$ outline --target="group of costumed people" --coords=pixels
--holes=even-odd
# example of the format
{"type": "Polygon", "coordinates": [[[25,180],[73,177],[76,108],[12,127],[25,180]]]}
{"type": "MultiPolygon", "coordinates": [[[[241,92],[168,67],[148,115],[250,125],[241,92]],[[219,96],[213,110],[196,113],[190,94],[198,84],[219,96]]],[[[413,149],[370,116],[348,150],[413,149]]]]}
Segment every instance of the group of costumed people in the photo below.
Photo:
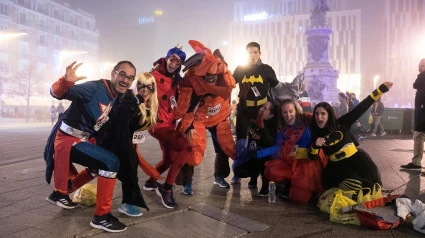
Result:
{"type": "Polygon", "coordinates": [[[240,178],[250,178],[248,187],[257,189],[257,180],[261,175],[262,186],[258,194],[267,197],[269,181],[285,184],[289,200],[302,205],[313,196],[320,195],[325,189],[336,187],[358,193],[362,188],[381,183],[378,169],[366,152],[357,148],[356,142],[350,135],[350,127],[380,96],[391,88],[392,83],[384,83],[354,109],[337,120],[333,108],[327,103],[318,103],[312,113],[303,113],[296,99],[303,90],[302,82],[297,77],[292,83],[282,83],[278,81],[272,68],[261,62],[260,44],[252,42],[245,47],[251,59],[248,65],[238,66],[232,75],[224,58],[218,49],[213,52],[198,41],[191,40],[189,43],[196,53],[186,60],[186,54],[178,47],[171,48],[165,57],[154,62],[154,68],[149,72],[136,73],[136,67],[129,61],[120,61],[112,71],[110,80],[91,81],[76,85],[75,82],[86,78],[75,74],[80,64],[73,63],[67,67],[65,75],[52,85],[51,94],[58,100],[66,99],[72,102],[70,106],[61,116],[51,132],[45,149],[46,179],[49,184],[54,176],[54,191],[45,200],[68,210],[78,206],[68,197],[71,193],[97,177],[97,188],[95,214],[89,225],[95,228],[111,232],[122,232],[128,227],[111,214],[112,196],[117,177],[122,183],[122,202],[117,211],[130,216],[141,216],[140,207],[149,210],[143,198],[137,176],[138,166],[150,177],[143,185],[144,190],[155,191],[166,208],[177,208],[173,188],[174,184],[183,185],[183,194],[193,195],[192,182],[195,166],[200,164],[205,152],[207,140],[206,131],[210,132],[215,152],[214,183],[223,188],[230,188],[225,179],[230,173],[229,157],[233,160],[234,184],[240,183],[240,178]],[[145,141],[147,132],[158,141],[162,152],[162,158],[153,168],[143,157],[137,146],[145,141]],[[239,103],[237,107],[236,142],[233,137],[229,119],[231,92],[239,84],[239,103]],[[86,168],[78,172],[72,163],[80,164],[86,168]],[[179,76],[183,64],[184,77],[179,76]]]}

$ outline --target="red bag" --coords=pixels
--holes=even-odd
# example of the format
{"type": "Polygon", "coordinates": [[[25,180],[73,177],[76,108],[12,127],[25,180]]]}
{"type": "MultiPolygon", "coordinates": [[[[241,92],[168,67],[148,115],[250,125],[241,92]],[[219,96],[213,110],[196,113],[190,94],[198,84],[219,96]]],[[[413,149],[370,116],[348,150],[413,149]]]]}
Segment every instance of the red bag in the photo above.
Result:
{"type": "Polygon", "coordinates": [[[386,229],[391,229],[397,227],[404,220],[396,215],[396,209],[392,206],[384,206],[400,197],[400,195],[391,195],[389,196],[370,201],[359,204],[355,207],[353,207],[353,211],[355,212],[361,223],[363,225],[370,228],[383,230],[386,229]]]}

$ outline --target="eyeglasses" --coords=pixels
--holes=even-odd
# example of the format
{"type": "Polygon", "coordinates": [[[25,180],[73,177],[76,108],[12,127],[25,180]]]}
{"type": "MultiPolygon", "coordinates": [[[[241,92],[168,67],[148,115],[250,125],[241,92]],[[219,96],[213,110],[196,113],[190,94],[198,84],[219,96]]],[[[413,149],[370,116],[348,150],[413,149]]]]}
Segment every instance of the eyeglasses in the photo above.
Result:
{"type": "Polygon", "coordinates": [[[142,89],[147,88],[149,91],[153,93],[155,90],[153,84],[149,85],[141,84],[137,84],[137,89],[138,91],[142,89]]]}
{"type": "Polygon", "coordinates": [[[127,74],[123,71],[118,71],[114,70],[116,71],[114,72],[118,74],[120,78],[126,78],[130,81],[133,81],[135,78],[135,76],[127,76],[127,74]]]}
{"type": "Polygon", "coordinates": [[[171,55],[169,59],[171,61],[169,62],[175,63],[179,65],[183,64],[182,63],[182,60],[178,58],[174,55],[171,55]]]}

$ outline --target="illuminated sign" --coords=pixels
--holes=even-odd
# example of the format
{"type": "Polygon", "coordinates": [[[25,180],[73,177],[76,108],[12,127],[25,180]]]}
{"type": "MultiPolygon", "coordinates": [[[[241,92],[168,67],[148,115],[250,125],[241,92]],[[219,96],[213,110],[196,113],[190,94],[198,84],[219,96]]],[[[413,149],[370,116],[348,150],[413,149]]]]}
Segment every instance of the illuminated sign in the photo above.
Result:
{"type": "Polygon", "coordinates": [[[264,11],[259,13],[249,15],[245,15],[244,17],[244,21],[251,21],[267,19],[268,18],[268,14],[264,11]]]}
{"type": "Polygon", "coordinates": [[[139,24],[143,24],[147,23],[154,22],[154,17],[143,17],[139,18],[138,22],[139,24]]]}

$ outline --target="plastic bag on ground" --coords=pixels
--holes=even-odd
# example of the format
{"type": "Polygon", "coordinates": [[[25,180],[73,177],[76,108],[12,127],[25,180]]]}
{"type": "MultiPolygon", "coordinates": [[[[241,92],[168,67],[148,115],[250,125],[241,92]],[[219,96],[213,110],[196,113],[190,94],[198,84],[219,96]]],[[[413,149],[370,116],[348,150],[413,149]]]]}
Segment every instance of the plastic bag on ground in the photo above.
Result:
{"type": "Polygon", "coordinates": [[[96,184],[87,184],[83,186],[76,191],[73,197],[73,202],[74,202],[88,206],[92,205],[96,203],[96,196],[97,188],[96,184]]]}

